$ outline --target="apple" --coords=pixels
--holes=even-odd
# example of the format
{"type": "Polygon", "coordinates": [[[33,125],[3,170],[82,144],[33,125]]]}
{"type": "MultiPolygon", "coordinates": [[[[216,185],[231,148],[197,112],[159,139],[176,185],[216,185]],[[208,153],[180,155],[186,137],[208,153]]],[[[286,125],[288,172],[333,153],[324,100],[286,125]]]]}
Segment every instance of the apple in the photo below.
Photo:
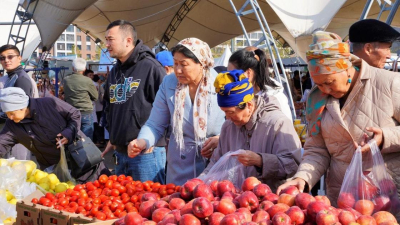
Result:
{"type": "Polygon", "coordinates": [[[377,224],[387,223],[390,224],[395,224],[397,223],[396,219],[391,213],[384,211],[381,211],[374,213],[372,216],[375,220],[377,224]]]}
{"type": "Polygon", "coordinates": [[[181,218],[180,210],[174,209],[176,210],[173,210],[167,213],[164,217],[161,222],[162,225],[170,223],[175,224],[179,223],[179,222],[181,218]]]}
{"type": "Polygon", "coordinates": [[[358,183],[358,199],[366,199],[370,200],[371,199],[378,194],[378,190],[377,187],[370,183],[369,181],[365,179],[361,179],[358,183]]]}
{"type": "Polygon", "coordinates": [[[273,193],[269,193],[267,194],[266,194],[264,198],[263,197],[262,201],[266,201],[265,200],[273,202],[275,204],[279,203],[278,202],[279,196],[273,193]]]}
{"type": "Polygon", "coordinates": [[[272,225],[272,221],[270,220],[263,220],[259,222],[258,221],[258,225],[272,225]]]}
{"type": "Polygon", "coordinates": [[[258,184],[262,184],[260,183],[262,182],[255,177],[249,177],[245,179],[242,185],[242,190],[243,192],[248,191],[252,191],[256,185],[257,186],[258,184]]]}
{"type": "Polygon", "coordinates": [[[334,225],[334,224],[339,222],[338,218],[332,211],[328,210],[322,210],[318,212],[316,218],[316,223],[319,225],[334,225]]]}
{"type": "Polygon", "coordinates": [[[265,211],[264,210],[260,210],[258,211],[257,211],[253,214],[252,219],[253,222],[257,222],[257,223],[263,220],[268,220],[270,219],[270,215],[265,211]]]}
{"type": "Polygon", "coordinates": [[[217,211],[218,205],[220,201],[213,201],[212,203],[214,212],[217,212],[218,210],[217,211]]]}
{"type": "Polygon", "coordinates": [[[201,225],[200,220],[192,214],[185,214],[184,216],[183,214],[179,222],[179,225],[201,225]]]}
{"type": "Polygon", "coordinates": [[[221,196],[226,192],[231,192],[235,193],[236,191],[236,190],[232,182],[228,180],[225,180],[218,182],[217,187],[217,194],[219,197],[223,197],[221,196]]]}
{"type": "Polygon", "coordinates": [[[157,223],[153,221],[149,220],[150,221],[145,221],[140,225],[157,225],[157,223]]]}
{"type": "Polygon", "coordinates": [[[268,185],[266,184],[261,183],[257,185],[253,188],[254,195],[255,194],[261,201],[266,194],[271,193],[272,193],[272,191],[268,185]]]}
{"type": "Polygon", "coordinates": [[[328,209],[329,210],[333,213],[338,217],[340,213],[342,210],[343,209],[338,209],[332,206],[329,206],[328,209]]]}
{"type": "Polygon", "coordinates": [[[207,198],[203,197],[199,197],[195,199],[194,200],[192,206],[193,214],[199,218],[205,218],[209,216],[213,213],[213,206],[212,204],[207,198]]]}
{"type": "Polygon", "coordinates": [[[274,205],[267,210],[267,211],[271,218],[273,218],[275,214],[277,214],[279,212],[286,212],[290,207],[288,205],[280,203],[276,203],[278,204],[274,205]]]}
{"type": "Polygon", "coordinates": [[[163,220],[164,216],[168,213],[172,211],[171,210],[167,208],[159,208],[153,211],[155,212],[152,213],[152,217],[151,217],[153,221],[157,223],[163,220]]]}
{"type": "Polygon", "coordinates": [[[155,202],[154,200],[149,200],[151,201],[146,201],[141,203],[139,209],[139,214],[143,217],[149,219],[151,218],[152,213],[151,211],[153,206],[155,202]]]}
{"type": "Polygon", "coordinates": [[[165,196],[168,198],[168,202],[170,202],[172,199],[177,198],[181,198],[180,192],[176,192],[168,196],[165,196]]]}
{"type": "Polygon", "coordinates": [[[282,190],[281,191],[279,194],[280,195],[284,193],[289,194],[295,196],[300,193],[300,192],[296,186],[289,186],[284,189],[282,190]]]}
{"type": "Polygon", "coordinates": [[[135,212],[129,212],[131,213],[127,213],[124,219],[124,221],[125,225],[132,225],[141,224],[143,222],[143,218],[139,213],[135,212]]]}
{"type": "Polygon", "coordinates": [[[373,200],[374,204],[374,206],[375,212],[382,211],[390,211],[391,207],[391,199],[390,201],[389,197],[385,196],[382,195],[377,197],[373,200]]]}
{"type": "Polygon", "coordinates": [[[209,185],[215,197],[216,195],[217,197],[217,186],[219,181],[215,180],[213,180],[209,185]]]}
{"type": "Polygon", "coordinates": [[[260,224],[255,222],[249,221],[251,222],[246,222],[241,225],[258,225],[260,224]]]}
{"type": "Polygon", "coordinates": [[[269,208],[274,205],[274,203],[270,201],[263,201],[259,203],[259,204],[258,210],[263,210],[268,211],[269,208]]]}
{"type": "Polygon", "coordinates": [[[155,201],[159,200],[159,198],[156,194],[151,192],[146,192],[148,193],[144,193],[141,198],[141,202],[149,201],[151,200],[155,201]]]}
{"type": "Polygon", "coordinates": [[[353,213],[353,216],[354,214],[356,221],[358,218],[358,216],[359,218],[362,214],[355,210],[356,209],[351,208],[347,208],[344,210],[351,211],[349,212],[353,213]]]}
{"type": "Polygon", "coordinates": [[[331,203],[327,196],[320,196],[318,195],[314,197],[316,201],[324,202],[327,206],[331,206],[331,203]]]}
{"type": "Polygon", "coordinates": [[[169,208],[169,206],[168,202],[167,202],[163,200],[159,200],[157,201],[153,204],[152,211],[151,210],[152,214],[156,209],[163,208],[169,208]]]}
{"type": "Polygon", "coordinates": [[[311,202],[312,202],[316,201],[314,197],[311,195],[307,193],[300,193],[296,195],[295,200],[295,204],[302,209],[307,209],[308,204],[311,202]]]}
{"type": "Polygon", "coordinates": [[[174,198],[170,200],[169,207],[171,210],[178,209],[179,209],[179,210],[183,208],[185,204],[186,204],[184,200],[180,198],[174,198]]]}
{"type": "Polygon", "coordinates": [[[347,225],[361,225],[359,223],[355,222],[351,222],[347,225]]]}
{"type": "Polygon", "coordinates": [[[232,213],[236,211],[236,207],[234,203],[231,201],[226,199],[222,199],[219,203],[217,207],[217,211],[223,213],[225,215],[231,214],[232,213]]]}
{"type": "Polygon", "coordinates": [[[248,222],[252,220],[252,215],[250,211],[246,208],[239,208],[235,211],[236,214],[236,212],[238,213],[242,213],[244,215],[246,223],[247,222],[248,222]]]}
{"type": "Polygon", "coordinates": [[[224,217],[220,222],[220,225],[237,225],[241,224],[240,220],[238,216],[239,215],[233,214],[229,214],[225,216],[224,217]]]}
{"type": "MultiPolygon", "coordinates": [[[[237,217],[239,221],[240,224],[242,224],[248,221],[246,221],[247,218],[245,214],[240,212],[235,211],[237,212],[232,213],[238,216],[237,217]]],[[[250,217],[249,222],[251,221],[251,215],[250,217]]]]}
{"type": "Polygon", "coordinates": [[[272,219],[272,224],[275,225],[291,225],[292,223],[290,217],[286,214],[282,212],[279,212],[275,214],[272,219]]]}
{"type": "Polygon", "coordinates": [[[397,190],[396,186],[393,181],[392,179],[383,179],[379,182],[379,186],[381,189],[381,194],[384,194],[389,196],[393,196],[397,195],[397,190]]]}
{"type": "Polygon", "coordinates": [[[193,191],[193,196],[194,198],[203,197],[207,198],[209,201],[213,201],[214,199],[214,197],[212,189],[206,184],[202,183],[203,184],[198,184],[193,191]]]}
{"type": "Polygon", "coordinates": [[[345,210],[342,210],[342,212],[340,212],[338,218],[340,223],[343,223],[341,224],[346,225],[350,223],[351,222],[355,222],[356,220],[356,219],[353,213],[349,211],[345,210]]]}
{"type": "Polygon", "coordinates": [[[192,207],[193,201],[195,200],[192,200],[190,201],[183,206],[180,210],[180,214],[182,215],[189,214],[193,214],[192,207]]]}
{"type": "Polygon", "coordinates": [[[286,205],[290,206],[293,206],[295,202],[295,196],[288,194],[284,193],[280,195],[278,199],[278,203],[288,204],[286,205]]]}
{"type": "Polygon", "coordinates": [[[219,225],[221,221],[225,215],[219,212],[215,212],[208,217],[209,223],[209,225],[219,225]]]}
{"type": "Polygon", "coordinates": [[[191,200],[193,197],[193,191],[198,184],[202,183],[204,182],[196,178],[195,178],[186,182],[181,188],[180,194],[181,194],[182,199],[187,200],[191,200]]]}
{"type": "Polygon", "coordinates": [[[238,197],[238,201],[240,205],[240,207],[243,207],[248,209],[252,212],[256,211],[257,207],[258,209],[259,201],[256,195],[251,191],[245,191],[238,197]]]}
{"type": "Polygon", "coordinates": [[[374,210],[374,203],[372,201],[364,199],[362,199],[357,201],[354,208],[363,215],[368,215],[368,216],[372,215],[372,214],[374,210]]]}
{"type": "Polygon", "coordinates": [[[231,200],[231,201],[237,197],[233,192],[229,191],[225,192],[222,196],[221,199],[226,199],[231,200]]]}
{"type": "Polygon", "coordinates": [[[304,223],[306,218],[304,213],[301,209],[300,207],[296,206],[291,206],[286,212],[286,213],[290,218],[293,224],[299,225],[304,223]]]}
{"type": "Polygon", "coordinates": [[[375,220],[372,216],[364,215],[362,215],[355,221],[361,225],[377,225],[376,221],[375,220]]]}
{"type": "Polygon", "coordinates": [[[339,196],[337,202],[338,207],[342,209],[351,208],[353,208],[356,202],[354,197],[353,194],[346,192],[341,192],[339,196]]]}
{"type": "Polygon", "coordinates": [[[328,210],[329,208],[329,207],[325,202],[319,201],[315,201],[310,203],[307,208],[307,215],[308,219],[312,222],[315,222],[316,220],[317,213],[321,211],[322,210],[328,210]]]}

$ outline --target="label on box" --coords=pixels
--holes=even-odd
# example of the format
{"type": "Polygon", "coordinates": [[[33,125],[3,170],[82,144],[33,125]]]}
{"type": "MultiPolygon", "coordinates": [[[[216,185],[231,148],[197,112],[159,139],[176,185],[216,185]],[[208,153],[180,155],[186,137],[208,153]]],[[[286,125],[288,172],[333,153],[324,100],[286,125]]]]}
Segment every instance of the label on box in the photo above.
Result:
{"type": "Polygon", "coordinates": [[[63,213],[59,211],[55,211],[48,209],[42,209],[41,212],[41,220],[43,225],[55,225],[53,224],[65,225],[68,223],[69,219],[69,215],[63,214],[63,213]]]}

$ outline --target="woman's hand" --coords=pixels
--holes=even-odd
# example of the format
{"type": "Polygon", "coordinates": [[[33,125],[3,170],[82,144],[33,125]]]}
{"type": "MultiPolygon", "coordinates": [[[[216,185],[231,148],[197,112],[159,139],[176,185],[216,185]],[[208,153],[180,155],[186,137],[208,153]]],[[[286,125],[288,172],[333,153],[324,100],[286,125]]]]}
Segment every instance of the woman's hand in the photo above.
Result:
{"type": "Polygon", "coordinates": [[[60,133],[58,134],[57,135],[57,139],[56,137],[57,144],[56,142],[57,148],[60,148],[62,144],[63,145],[66,145],[68,143],[68,139],[61,135],[63,134],[60,133]],[[60,144],[61,141],[61,145],[60,144]]]}
{"type": "Polygon", "coordinates": [[[233,156],[237,156],[238,161],[245,166],[256,166],[261,168],[263,164],[262,161],[262,157],[258,154],[252,151],[248,150],[246,150],[245,153],[243,153],[232,155],[233,156]]]}
{"type": "Polygon", "coordinates": [[[205,141],[202,149],[201,150],[201,154],[203,157],[210,158],[212,155],[215,149],[216,148],[217,148],[219,140],[219,134],[218,136],[214,136],[209,138],[205,141]]]}
{"type": "Polygon", "coordinates": [[[101,157],[104,158],[107,153],[112,150],[115,150],[116,148],[116,146],[112,145],[110,141],[108,141],[107,145],[104,151],[102,152],[101,157]]]}
{"type": "Polygon", "coordinates": [[[133,158],[140,154],[145,148],[146,150],[146,145],[147,145],[144,139],[136,139],[132,141],[131,141],[128,146],[127,149],[128,156],[131,158],[133,158]]]}
{"type": "Polygon", "coordinates": [[[294,178],[296,179],[287,182],[279,186],[277,190],[276,194],[279,195],[281,191],[282,190],[289,186],[296,186],[299,190],[302,193],[304,190],[306,183],[306,181],[300,178],[294,178]]]}
{"type": "MultiPolygon", "coordinates": [[[[377,146],[380,147],[383,143],[383,133],[382,129],[375,127],[366,127],[366,131],[374,133],[373,134],[373,138],[376,142],[377,146]]],[[[370,151],[370,147],[368,143],[369,140],[371,140],[367,134],[365,133],[364,132],[363,139],[359,145],[356,142],[355,145],[356,147],[361,146],[361,150],[363,153],[366,152],[370,151]]]]}

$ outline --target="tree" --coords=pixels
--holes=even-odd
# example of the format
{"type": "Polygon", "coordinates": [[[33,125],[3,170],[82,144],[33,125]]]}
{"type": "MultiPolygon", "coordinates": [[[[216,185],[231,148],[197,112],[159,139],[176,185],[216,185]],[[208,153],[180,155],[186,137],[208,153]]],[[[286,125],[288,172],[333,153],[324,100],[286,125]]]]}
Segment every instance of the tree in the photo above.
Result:
{"type": "Polygon", "coordinates": [[[106,48],[105,44],[101,42],[100,44],[96,44],[96,54],[94,58],[95,60],[99,61],[100,59],[101,54],[102,50],[102,49],[106,48]]]}

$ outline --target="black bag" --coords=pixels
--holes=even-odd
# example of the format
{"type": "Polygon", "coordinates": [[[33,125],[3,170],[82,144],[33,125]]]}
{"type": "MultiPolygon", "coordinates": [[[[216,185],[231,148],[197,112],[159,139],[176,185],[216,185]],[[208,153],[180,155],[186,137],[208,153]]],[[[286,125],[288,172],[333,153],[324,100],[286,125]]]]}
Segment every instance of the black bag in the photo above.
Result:
{"type": "Polygon", "coordinates": [[[94,143],[90,139],[83,135],[83,136],[78,134],[76,140],[72,144],[68,145],[68,151],[66,151],[66,155],[68,163],[68,167],[71,171],[71,175],[76,179],[77,179],[86,173],[97,168],[99,163],[100,163],[104,160],[101,156],[101,152],[94,143]]]}

